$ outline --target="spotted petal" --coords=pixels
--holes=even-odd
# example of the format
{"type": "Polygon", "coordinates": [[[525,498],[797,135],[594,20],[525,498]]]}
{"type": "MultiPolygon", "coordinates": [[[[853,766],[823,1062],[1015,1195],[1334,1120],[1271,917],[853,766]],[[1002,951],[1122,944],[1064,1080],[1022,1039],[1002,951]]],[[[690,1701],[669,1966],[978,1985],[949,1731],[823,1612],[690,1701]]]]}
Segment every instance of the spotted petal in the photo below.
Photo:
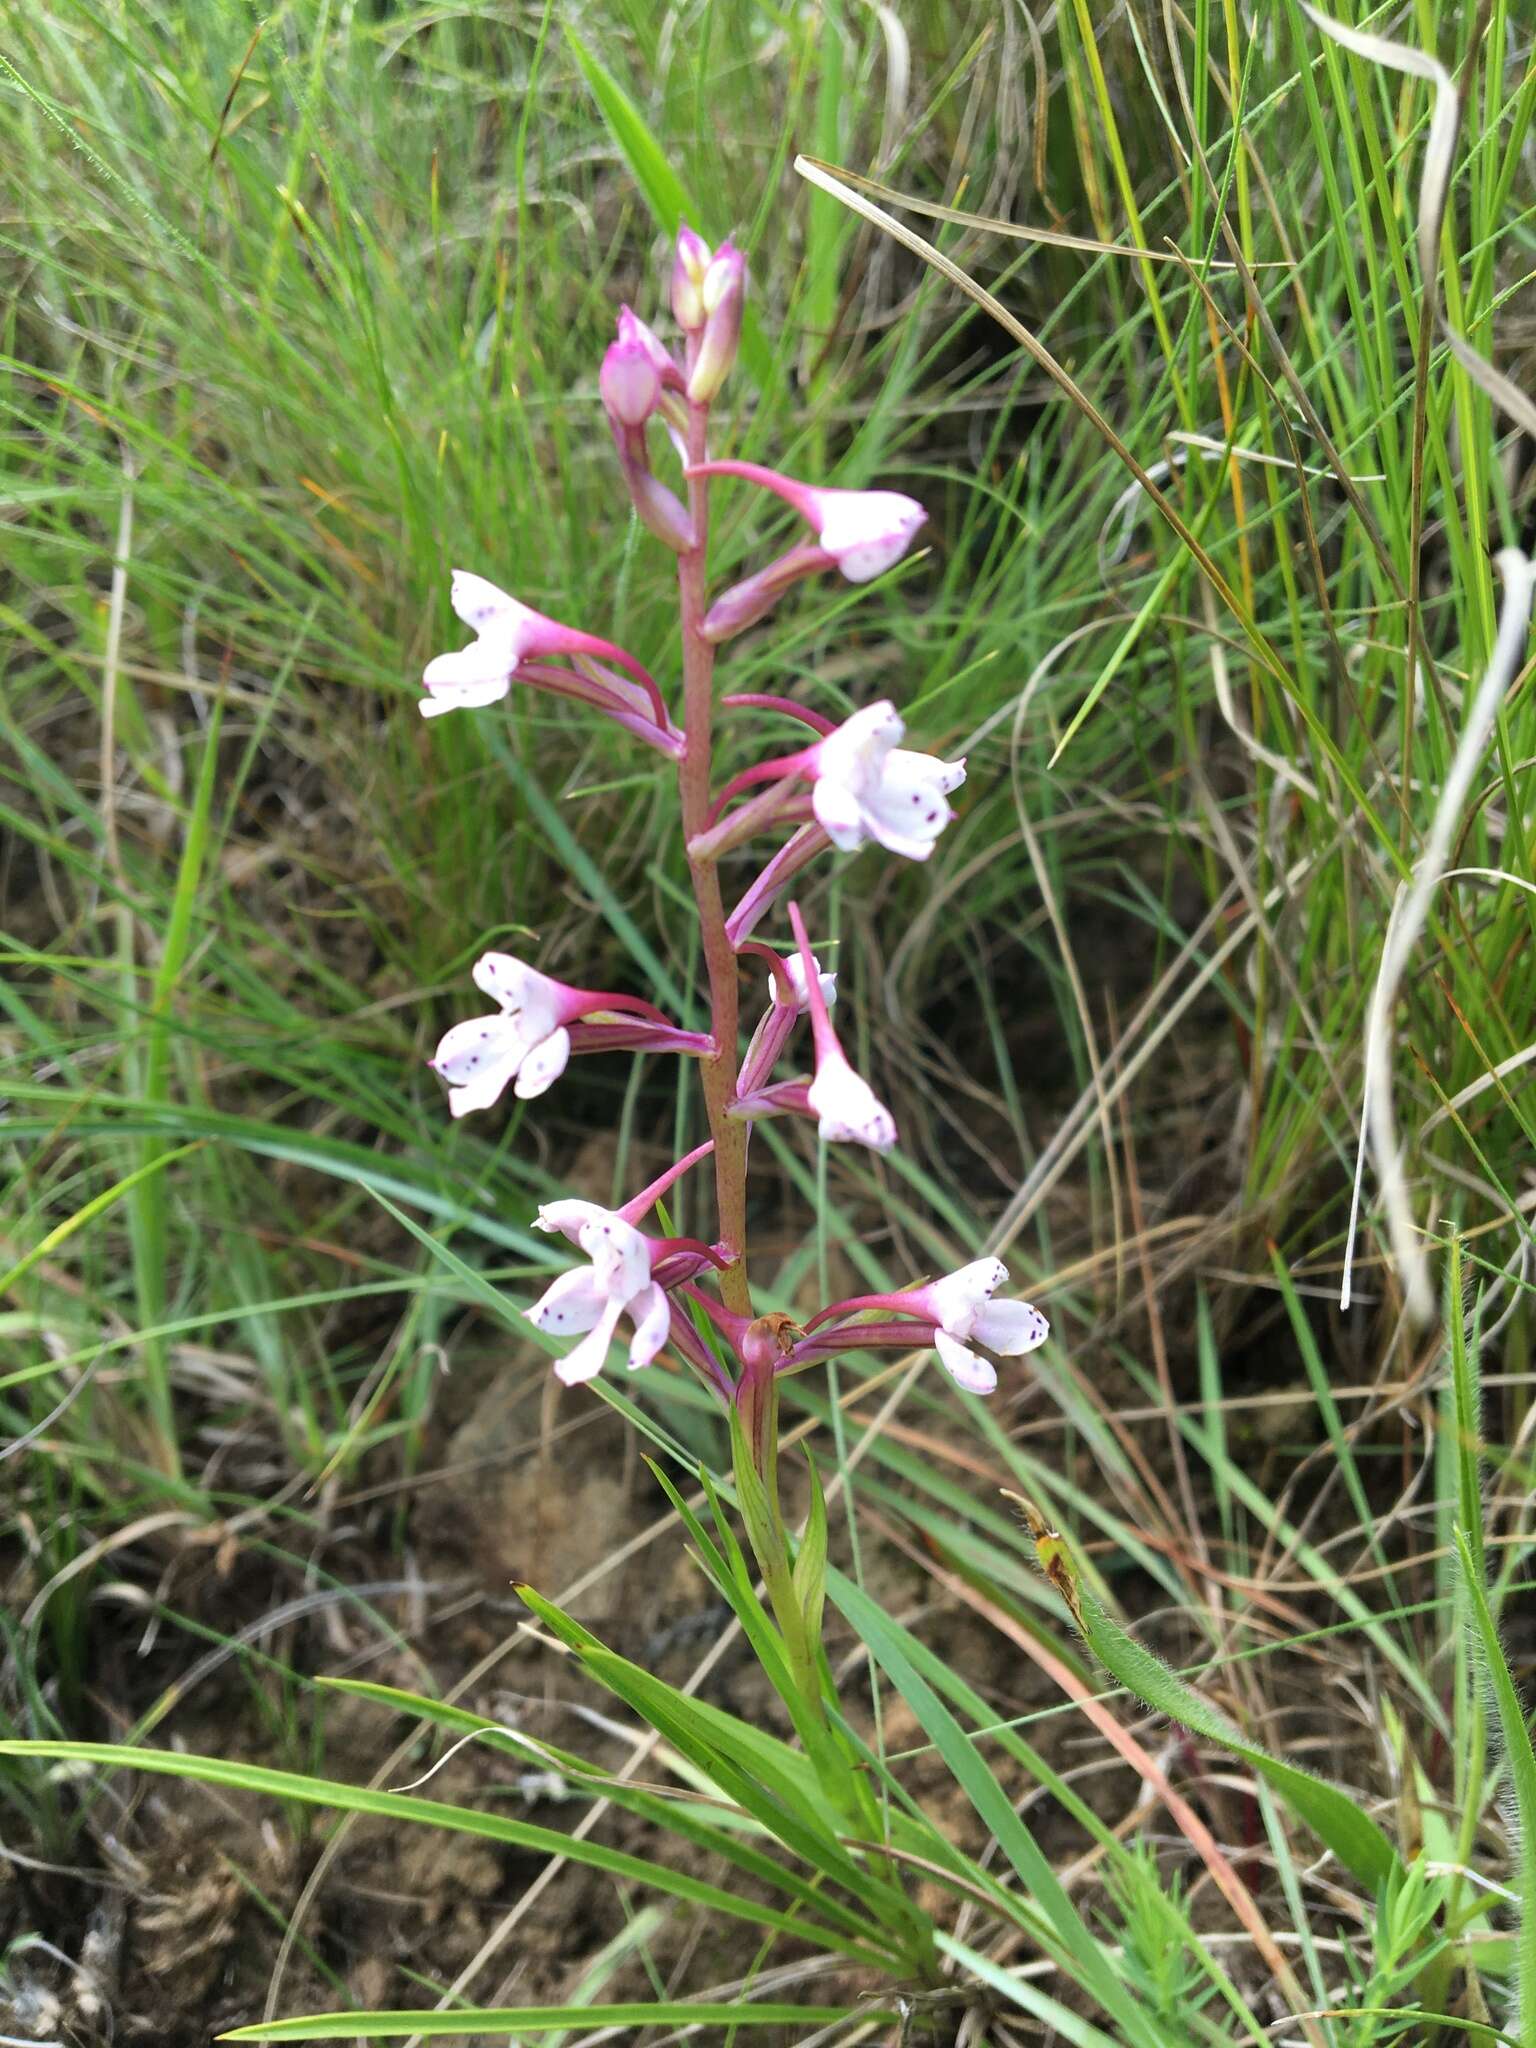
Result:
{"type": "Polygon", "coordinates": [[[449,1107],[454,1118],[493,1105],[520,1070],[528,1047],[515,1021],[500,1013],[492,1016],[468,1020],[451,1028],[441,1040],[431,1066],[449,1085],[449,1107]]]}
{"type": "Polygon", "coordinates": [[[609,1213],[595,1203],[573,1198],[563,1198],[540,1206],[532,1227],[543,1232],[563,1234],[571,1243],[580,1243],[580,1230],[588,1223],[609,1213]]]}
{"type": "Polygon", "coordinates": [[[479,956],[471,972],[476,985],[505,1010],[521,1014],[525,1034],[531,1042],[548,1035],[565,1020],[563,998],[567,992],[564,986],[513,956],[493,951],[479,956]]]}
{"type": "Polygon", "coordinates": [[[471,572],[454,569],[451,582],[451,602],[456,615],[478,634],[495,638],[512,647],[514,662],[518,653],[514,644],[530,614],[530,609],[489,581],[471,572]]]}
{"type": "Polygon", "coordinates": [[[934,1332],[934,1344],[944,1365],[960,1386],[973,1394],[986,1395],[994,1392],[997,1382],[996,1372],[990,1363],[952,1337],[941,1328],[934,1332]]]}
{"type": "MultiPolygon", "coordinates": [[[[868,790],[862,798],[862,809],[868,832],[889,850],[909,858],[926,859],[939,835],[955,815],[944,793],[956,783],[950,779],[953,766],[926,755],[895,748],[886,758],[878,785],[868,790]]],[[[963,764],[959,764],[959,779],[963,779],[963,764]]]]}
{"type": "Polygon", "coordinates": [[[514,1092],[519,1099],[533,1099],[545,1092],[564,1071],[570,1055],[571,1042],[569,1032],[562,1027],[542,1039],[528,1051],[518,1073],[514,1092]]]}
{"type": "Polygon", "coordinates": [[[827,777],[816,780],[812,793],[812,812],[835,847],[844,852],[856,851],[865,841],[864,818],[858,799],[851,790],[827,777]]]}
{"type": "Polygon", "coordinates": [[[1016,1356],[1030,1352],[1045,1342],[1050,1333],[1047,1319],[1029,1303],[1018,1301],[988,1301],[980,1310],[969,1333],[976,1341],[1003,1355],[1016,1356]]]}
{"type": "Polygon", "coordinates": [[[889,700],[879,700],[854,713],[818,743],[814,750],[817,780],[825,779],[859,793],[879,777],[886,758],[904,736],[904,723],[889,700]]]}
{"type": "Polygon", "coordinates": [[[567,1354],[555,1362],[554,1369],[557,1377],[567,1386],[594,1378],[602,1368],[624,1306],[622,1301],[610,1297],[606,1302],[597,1321],[588,1334],[567,1354]]]}
{"type": "Polygon", "coordinates": [[[600,1284],[607,1295],[624,1303],[643,1291],[651,1281],[650,1245],[643,1234],[619,1215],[602,1209],[583,1225],[577,1241],[591,1259],[600,1284]]]}
{"type": "Polygon", "coordinates": [[[663,1348],[669,1334],[671,1316],[669,1300],[664,1288],[653,1282],[627,1303],[626,1311],[636,1327],[628,1362],[631,1370],[638,1370],[649,1365],[663,1348]]]}
{"type": "Polygon", "coordinates": [[[558,1335],[577,1335],[592,1329],[603,1313],[607,1300],[591,1267],[577,1267],[560,1274],[526,1312],[527,1319],[537,1327],[558,1335]]]}
{"type": "Polygon", "coordinates": [[[937,1323],[957,1338],[968,1338],[976,1333],[976,1319],[998,1287],[1006,1280],[1006,1268],[1001,1260],[990,1257],[976,1260],[936,1281],[922,1291],[937,1323]]]}

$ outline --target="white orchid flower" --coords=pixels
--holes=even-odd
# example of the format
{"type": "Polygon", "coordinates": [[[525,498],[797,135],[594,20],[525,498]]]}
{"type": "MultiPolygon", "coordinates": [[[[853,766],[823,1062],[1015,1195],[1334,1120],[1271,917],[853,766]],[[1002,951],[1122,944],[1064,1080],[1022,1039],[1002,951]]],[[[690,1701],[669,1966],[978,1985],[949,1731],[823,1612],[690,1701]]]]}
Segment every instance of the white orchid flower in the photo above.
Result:
{"type": "Polygon", "coordinates": [[[906,859],[927,860],[940,833],[954,816],[946,795],[965,780],[965,760],[949,762],[898,746],[906,727],[891,702],[882,700],[857,711],[807,752],[808,772],[815,776],[811,802],[817,819],[837,848],[853,852],[869,838],[906,859]]]}
{"type": "Polygon", "coordinates": [[[589,1380],[601,1370],[620,1319],[628,1316],[634,1330],[628,1361],[631,1371],[648,1367],[663,1347],[670,1331],[670,1304],[665,1290],[652,1279],[652,1241],[622,1216],[587,1201],[563,1200],[542,1206],[533,1227],[566,1235],[586,1253],[591,1264],[562,1273],[525,1313],[534,1326],[558,1335],[579,1334],[583,1340],[554,1364],[557,1377],[567,1386],[589,1380]]]}
{"type": "Polygon", "coordinates": [[[457,568],[452,574],[451,603],[457,615],[477,636],[466,648],[436,656],[424,669],[423,681],[428,694],[420,702],[421,714],[429,719],[459,708],[481,707],[504,698],[526,663],[557,657],[587,656],[618,665],[639,687],[622,700],[613,689],[598,694],[612,696],[615,706],[632,710],[648,705],[660,726],[666,719],[654,681],[637,661],[614,643],[565,625],[525,605],[482,577],[457,568]]]}
{"type": "Polygon", "coordinates": [[[997,1289],[1007,1281],[1007,1271],[1001,1259],[981,1258],[905,1297],[934,1318],[934,1345],[944,1366],[962,1387],[976,1394],[989,1394],[996,1388],[997,1376],[991,1364],[968,1347],[974,1341],[1003,1356],[1024,1355],[1044,1343],[1050,1332],[1046,1318],[1027,1301],[993,1299],[997,1289]]]}
{"type": "Polygon", "coordinates": [[[811,952],[799,906],[791,902],[788,913],[796,941],[799,969],[795,987],[805,998],[812,1027],[816,1066],[814,1078],[806,1091],[806,1103],[818,1118],[818,1135],[826,1142],[858,1142],[883,1153],[898,1141],[894,1119],[869,1086],[851,1067],[829,1018],[825,981],[811,952]]]}
{"type": "Polygon", "coordinates": [[[893,565],[906,551],[927,517],[924,506],[906,495],[891,491],[812,486],[757,464],[734,460],[720,460],[690,465],[687,476],[728,475],[751,481],[773,492],[800,513],[816,533],[816,544],[827,566],[835,566],[846,579],[857,584],[867,582],[893,565]]]}
{"type": "MultiPolygon", "coordinates": [[[[785,957],[783,964],[794,987],[796,1000],[795,1007],[796,1015],[805,1015],[810,1005],[805,964],[797,951],[785,957]]],[[[810,969],[815,975],[823,1003],[829,1010],[836,1002],[836,972],[823,972],[813,955],[810,969]]]]}
{"type": "Polygon", "coordinates": [[[584,993],[546,976],[509,955],[491,952],[477,960],[472,971],[475,984],[501,1006],[495,1014],[458,1023],[444,1035],[430,1064],[449,1085],[449,1108],[454,1118],[492,1106],[513,1081],[517,1098],[528,1100],[543,1094],[566,1068],[572,1044],[566,1024],[582,1010],[584,993]]]}

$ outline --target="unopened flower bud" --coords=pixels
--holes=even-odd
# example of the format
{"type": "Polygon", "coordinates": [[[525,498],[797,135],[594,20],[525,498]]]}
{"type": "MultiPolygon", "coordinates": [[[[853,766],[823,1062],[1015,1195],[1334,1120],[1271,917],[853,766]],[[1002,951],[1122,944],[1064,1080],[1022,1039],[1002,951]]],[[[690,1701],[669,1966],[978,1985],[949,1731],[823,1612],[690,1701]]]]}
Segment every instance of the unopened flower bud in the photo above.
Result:
{"type": "Polygon", "coordinates": [[[705,273],[700,292],[705,314],[703,333],[688,387],[688,397],[695,403],[706,403],[716,395],[734,363],[739,343],[745,287],[745,261],[740,251],[727,240],[716,253],[705,273]]]}
{"type": "Polygon", "coordinates": [[[684,333],[694,334],[704,326],[707,315],[703,294],[704,281],[712,260],[712,253],[707,245],[687,223],[679,225],[671,282],[671,294],[673,314],[684,333]]]}
{"type": "Polygon", "coordinates": [[[615,426],[642,427],[657,407],[661,396],[661,379],[657,367],[643,344],[635,339],[621,339],[607,347],[601,367],[599,385],[603,405],[615,426]]]}
{"type": "Polygon", "coordinates": [[[627,306],[621,307],[617,322],[617,339],[619,343],[636,345],[643,349],[654,366],[664,385],[669,381],[675,386],[681,386],[681,376],[674,358],[654,331],[627,306]]]}

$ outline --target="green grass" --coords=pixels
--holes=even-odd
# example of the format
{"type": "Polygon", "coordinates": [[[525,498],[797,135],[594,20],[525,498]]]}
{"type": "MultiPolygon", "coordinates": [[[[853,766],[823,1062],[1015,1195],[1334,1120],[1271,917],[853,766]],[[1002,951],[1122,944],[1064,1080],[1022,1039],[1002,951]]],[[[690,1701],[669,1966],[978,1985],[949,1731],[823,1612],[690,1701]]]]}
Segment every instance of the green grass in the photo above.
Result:
{"type": "MultiPolygon", "coordinates": [[[[615,1187],[675,1136],[659,1076],[603,1059],[534,1107],[452,1127],[423,1060],[485,942],[521,937],[553,971],[699,1006],[667,786],[633,750],[535,702],[425,727],[413,708],[421,662],[454,641],[446,571],[462,563],[675,674],[666,579],[623,511],[594,381],[616,300],[656,313],[662,232],[678,206],[749,250],[755,316],[730,452],[923,496],[931,551],[870,592],[816,586],[728,656],[732,688],[791,690],[830,712],[889,691],[924,747],[971,755],[961,819],[921,875],[839,865],[823,883],[859,1054],[890,1091],[907,1142],[874,1169],[766,1131],[762,1166],[818,1224],[771,1284],[802,1307],[829,1262],[876,1286],[999,1244],[1058,1330],[1020,1402],[960,1403],[934,1369],[873,1384],[859,1359],[785,1389],[828,1478],[851,1608],[880,1615],[867,1564],[894,1546],[1013,1647],[1098,1684],[997,1483],[1066,1530],[1093,1595],[1265,1751],[1347,1784],[1409,1866],[1378,1894],[1327,1865],[1278,1784],[1209,1809],[1314,2012],[1297,2030],[1339,2048],[1425,2037],[1403,2008],[1458,1997],[1457,2029],[1496,2025],[1530,1966],[1487,1886],[1524,1883],[1502,1804],[1525,1784],[1497,1627],[1527,1590],[1529,1088],[1536,963],[1530,846],[1536,691],[1517,675],[1452,846],[1458,871],[1436,891],[1392,1021],[1393,1082],[1414,1226],[1459,1260],[1440,1332],[1408,1322],[1368,1163],[1351,1315],[1335,1315],[1361,1114],[1366,1016],[1394,897],[1424,845],[1499,618],[1490,553],[1530,532],[1529,453],[1421,314],[1419,193],[1432,93],[1332,44],[1296,9],[1195,0],[1170,52],[1161,8],[1062,6],[1040,40],[990,7],[466,10],[52,3],[17,13],[0,66],[8,164],[0,382],[3,876],[0,1383],[17,1588],[0,1709],[17,1736],[115,1738],[91,1686],[124,1577],[198,1658],[157,1549],[234,1521],[295,1590],[323,1519],[316,1487],[407,1484],[426,1454],[441,1356],[543,1372],[518,1311],[553,1261],[526,1223],[592,1130],[616,1131],[615,1187]],[[1148,251],[1148,259],[1047,246],[878,201],[990,296],[983,303],[791,168],[799,150],[935,204],[1148,251]]],[[[875,1713],[897,1692],[1005,1847],[1007,1796],[1046,1782],[1098,1853],[1085,1938],[1122,1949],[1153,2039],[1260,2039],[1252,1931],[1166,1884],[1177,1856],[1111,1846],[1061,1763],[1061,1722],[1107,1756],[1079,1704],[1021,1713],[1010,1685],[924,1661],[923,1629],[886,1614],[875,1713]]],[[[1447,319],[1513,377],[1536,240],[1529,190],[1536,74],[1518,9],[1414,6],[1374,23],[1451,65],[1465,99],[1438,284],[1447,319]]],[[[941,1931],[955,1982],[991,1985],[1004,2044],[1052,2022],[1114,2040],[1016,1965],[1054,1938],[1017,1905],[1028,1871],[986,1875],[989,1918],[941,1931]]],[[[606,1394],[683,1465],[727,1462],[722,1434],[685,1384],[659,1373],[606,1394]]],[[[5,1780],[39,1855],[77,1854],[89,1805],[33,1758],[5,1780]]],[[[270,1766],[308,1774],[324,1710],[306,1689],[277,1715],[270,1766]]],[[[714,566],[722,579],[780,530],[731,498],[714,566]]],[[[879,1751],[891,1800],[923,1758],[879,1751]]],[[[353,1600],[371,1641],[395,1625],[353,1600]]]]}

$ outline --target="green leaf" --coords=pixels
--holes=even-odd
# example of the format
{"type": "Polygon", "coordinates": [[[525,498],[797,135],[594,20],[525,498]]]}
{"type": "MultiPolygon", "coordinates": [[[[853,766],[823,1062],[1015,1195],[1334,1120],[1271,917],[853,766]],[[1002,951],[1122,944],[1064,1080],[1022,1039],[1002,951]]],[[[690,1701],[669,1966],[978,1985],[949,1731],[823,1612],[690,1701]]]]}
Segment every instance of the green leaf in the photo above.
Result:
{"type": "Polygon", "coordinates": [[[814,1459],[807,1453],[811,1498],[806,1530],[794,1561],[792,1583],[804,1619],[807,1636],[812,1643],[819,1643],[821,1638],[828,1555],[828,1522],[825,1501],[814,1459]]]}
{"type": "Polygon", "coordinates": [[[904,1652],[899,1626],[857,1585],[834,1569],[827,1574],[831,1599],[899,1691],[1042,1912],[1063,1965],[1071,1970],[1085,1991],[1122,2027],[1126,2041],[1144,2048],[1165,2048],[1158,2030],[1130,1995],[1115,1963],[1084,1921],[1051,1865],[981,1753],[904,1652]]]}
{"type": "MultiPolygon", "coordinates": [[[[37,1241],[9,1271],[0,1276],[0,1296],[4,1295],[39,1262],[49,1256],[81,1228],[104,1213],[150,1178],[198,1149],[202,1141],[196,1140],[169,1152],[160,1152],[148,1158],[135,1169],[88,1201],[37,1241]]],[[[56,1370],[51,1360],[42,1371],[56,1370]]]]}
{"type": "Polygon", "coordinates": [[[1353,1875],[1373,1889],[1404,1872],[1401,1860],[1386,1835],[1345,1791],[1299,1767],[1285,1762],[1252,1743],[1230,1719],[1115,1623],[1089,1587],[1080,1580],[1063,1541],[1041,1526],[1036,1533],[1037,1550],[1047,1577],[1062,1595],[1088,1645],[1112,1675],[1138,1699],[1243,1759],[1316,1834],[1353,1875]]]}
{"type": "Polygon", "coordinates": [[[276,1798],[478,1836],[601,1869],[618,1878],[662,1890],[709,1911],[749,1922],[844,1952],[850,1943],[798,1916],[764,1906],[651,1859],[637,1857],[596,1842],[472,1808],[220,1758],[113,1744],[56,1740],[22,1741],[0,1741],[0,1756],[97,1764],[104,1768],[149,1772],[276,1798]]]}
{"type": "MultiPolygon", "coordinates": [[[[624,87],[585,46],[567,22],[565,34],[603,118],[643,194],[655,221],[670,236],[684,219],[701,227],[710,217],[689,194],[667,154],[624,87]]],[[[760,390],[772,381],[773,357],[750,303],[744,310],[738,359],[760,390]]]]}
{"type": "Polygon", "coordinates": [[[667,154],[622,85],[587,48],[568,22],[565,34],[603,118],[637,182],[656,221],[667,232],[673,234],[686,216],[696,223],[701,218],[667,154]]]}
{"type": "Polygon", "coordinates": [[[1513,1885],[1521,1901],[1515,1943],[1514,2006],[1522,2039],[1527,2046],[1536,2038],[1536,1864],[1536,1758],[1523,1705],[1505,1657],[1473,1544],[1465,1529],[1455,1529],[1455,1541],[1471,1606],[1474,1638],[1502,1732],[1518,1824],[1513,1831],[1519,1855],[1519,1874],[1513,1885]]]}
{"type": "MultiPolygon", "coordinates": [[[[726,1827],[702,1816],[696,1804],[662,1796],[594,1766],[583,1759],[446,1702],[369,1681],[321,1678],[319,1685],[358,1697],[400,1714],[415,1717],[460,1735],[477,1734],[487,1748],[558,1771],[577,1787],[729,1861],[761,1883],[792,1898],[816,1914],[835,1921],[865,1945],[878,1944],[880,1932],[821,1887],[815,1887],[796,1871],[774,1861],[742,1837],[742,1825],[760,1835],[760,1824],[745,1815],[726,1827]]],[[[690,1767],[679,1755],[673,1768],[686,1775],[690,1767]]]]}
{"type": "Polygon", "coordinates": [[[679,1690],[604,1647],[587,1631],[526,1586],[519,1594],[552,1631],[576,1651],[587,1669],[711,1778],[725,1795],[751,1814],[790,1851],[859,1898],[882,1923],[905,1913],[904,1895],[860,1863],[838,1840],[839,1818],[811,1761],[769,1732],[679,1690]]]}
{"type": "Polygon", "coordinates": [[[828,2026],[857,2015],[863,2021],[889,2020],[892,2015],[865,2008],[799,2006],[786,2004],[668,2002],[652,2004],[574,2005],[557,2007],[463,2008],[453,2011],[356,2011],[298,2017],[239,2028],[215,2038],[227,2041],[310,2041],[392,2039],[419,2035],[436,2038],[545,2032],[576,2025],[585,2030],[603,2027],[700,2026],[776,2026],[800,2029],[828,2026]]]}

